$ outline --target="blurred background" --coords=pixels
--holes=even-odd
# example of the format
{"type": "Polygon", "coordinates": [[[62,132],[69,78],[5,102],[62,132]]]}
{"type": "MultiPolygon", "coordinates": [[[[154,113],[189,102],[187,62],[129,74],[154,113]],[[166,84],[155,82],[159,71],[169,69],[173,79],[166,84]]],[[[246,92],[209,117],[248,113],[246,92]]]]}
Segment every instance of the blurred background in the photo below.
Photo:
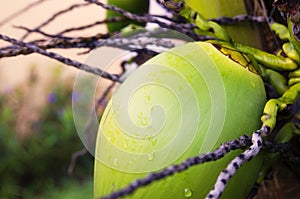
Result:
{"type": "MultiPolygon", "coordinates": [[[[83,150],[83,146],[76,132],[72,112],[72,89],[77,70],[45,57],[35,54],[22,56],[0,59],[0,185],[0,199],[19,198],[93,198],[93,157],[83,150]]],[[[31,28],[36,27],[49,18],[55,13],[72,5],[85,2],[76,0],[61,1],[55,0],[46,0],[37,5],[30,7],[36,1],[18,0],[10,0],[0,6],[0,33],[18,39],[22,37],[26,32],[15,27],[20,25],[31,28]]],[[[83,6],[59,17],[43,29],[49,33],[55,33],[68,27],[80,26],[104,18],[105,12],[96,6],[83,6]]],[[[77,50],[55,50],[53,51],[84,63],[87,55],[79,55],[77,50]]],[[[77,32],[73,36],[84,36],[93,35],[97,32],[106,31],[104,26],[98,26],[85,31],[77,32]]],[[[24,41],[38,39],[38,34],[33,34],[24,41]]],[[[1,41],[0,46],[3,47],[9,44],[1,41]]]]}

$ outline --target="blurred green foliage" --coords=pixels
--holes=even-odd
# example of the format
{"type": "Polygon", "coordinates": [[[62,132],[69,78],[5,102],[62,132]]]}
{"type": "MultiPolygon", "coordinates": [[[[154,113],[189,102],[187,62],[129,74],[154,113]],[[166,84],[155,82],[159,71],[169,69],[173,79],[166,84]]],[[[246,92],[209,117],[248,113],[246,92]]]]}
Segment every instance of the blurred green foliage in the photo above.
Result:
{"type": "Polygon", "coordinates": [[[40,199],[85,199],[89,199],[93,198],[93,182],[94,181],[90,180],[83,183],[73,182],[75,181],[69,181],[65,183],[64,184],[64,185],[52,192],[50,192],[39,198],[40,199]]]}
{"type": "MultiPolygon", "coordinates": [[[[47,99],[47,103],[39,115],[39,119],[30,126],[30,136],[20,139],[15,128],[18,124],[16,119],[18,114],[13,107],[8,105],[8,101],[11,100],[10,94],[1,94],[0,97],[0,190],[0,199],[21,198],[74,198],[72,194],[78,197],[85,195],[83,198],[91,198],[93,186],[91,182],[93,169],[93,158],[88,154],[78,159],[73,175],[69,177],[67,170],[73,153],[83,148],[80,138],[77,135],[73,119],[71,99],[72,91],[71,86],[64,86],[60,83],[53,85],[47,99]]],[[[23,97],[23,94],[18,94],[19,99],[23,97]]],[[[28,86],[34,86],[34,83],[28,86]]]]}

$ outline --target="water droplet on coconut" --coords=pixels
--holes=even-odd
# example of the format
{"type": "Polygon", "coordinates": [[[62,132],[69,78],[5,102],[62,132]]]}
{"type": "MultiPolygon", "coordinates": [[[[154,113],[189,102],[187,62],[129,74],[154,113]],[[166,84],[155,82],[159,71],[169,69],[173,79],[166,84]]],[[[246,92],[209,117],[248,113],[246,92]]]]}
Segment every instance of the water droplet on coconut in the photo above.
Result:
{"type": "Polygon", "coordinates": [[[185,188],[184,191],[184,195],[186,198],[190,198],[192,196],[192,192],[190,188],[185,188]]]}
{"type": "Polygon", "coordinates": [[[150,161],[154,159],[154,153],[148,153],[147,156],[148,160],[150,161]]]}
{"type": "Polygon", "coordinates": [[[119,162],[117,158],[115,158],[113,163],[116,168],[120,167],[119,166],[119,162]]]}

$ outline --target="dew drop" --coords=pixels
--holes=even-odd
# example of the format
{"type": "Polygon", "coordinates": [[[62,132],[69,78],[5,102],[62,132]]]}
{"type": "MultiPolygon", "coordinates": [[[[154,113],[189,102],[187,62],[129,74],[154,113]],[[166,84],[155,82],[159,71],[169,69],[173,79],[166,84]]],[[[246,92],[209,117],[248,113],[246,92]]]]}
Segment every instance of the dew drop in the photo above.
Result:
{"type": "Polygon", "coordinates": [[[152,139],[152,144],[154,147],[157,143],[158,139],[157,138],[153,138],[155,139],[152,139]]]}
{"type": "Polygon", "coordinates": [[[116,188],[114,182],[113,184],[112,182],[111,191],[115,191],[116,188]]]}
{"type": "Polygon", "coordinates": [[[190,188],[185,188],[184,191],[184,195],[186,198],[190,198],[192,196],[192,192],[190,188]]]}
{"type": "Polygon", "coordinates": [[[141,112],[138,113],[138,117],[140,120],[143,116],[143,113],[141,112]]]}
{"type": "Polygon", "coordinates": [[[182,89],[182,86],[179,86],[178,89],[178,91],[182,91],[183,87],[182,89]]]}
{"type": "Polygon", "coordinates": [[[147,126],[148,124],[148,119],[149,118],[145,117],[141,120],[141,125],[143,126],[147,126]]]}
{"type": "Polygon", "coordinates": [[[120,167],[119,166],[119,162],[117,158],[115,158],[113,163],[116,168],[120,167]]]}
{"type": "Polygon", "coordinates": [[[115,137],[112,136],[108,138],[110,143],[114,144],[116,140],[115,137]]]}
{"type": "Polygon", "coordinates": [[[148,104],[150,103],[151,98],[148,94],[146,97],[145,95],[145,103],[148,104]]]}
{"type": "Polygon", "coordinates": [[[147,156],[148,160],[150,161],[154,159],[154,153],[148,153],[147,156]]]}

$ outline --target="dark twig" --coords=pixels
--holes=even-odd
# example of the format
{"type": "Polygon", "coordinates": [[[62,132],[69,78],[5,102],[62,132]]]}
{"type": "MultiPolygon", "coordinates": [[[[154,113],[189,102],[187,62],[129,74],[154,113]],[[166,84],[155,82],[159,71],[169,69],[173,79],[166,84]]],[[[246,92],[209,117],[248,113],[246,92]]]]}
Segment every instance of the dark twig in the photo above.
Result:
{"type": "Polygon", "coordinates": [[[264,136],[270,133],[270,128],[266,126],[264,126],[259,130],[255,131],[252,135],[252,144],[247,150],[236,157],[231,161],[228,165],[219,175],[217,179],[215,184],[210,192],[207,194],[206,199],[218,199],[222,194],[228,182],[231,178],[236,172],[244,163],[249,161],[259,153],[263,145],[262,136],[264,136]]]}
{"type": "Polygon", "coordinates": [[[32,29],[22,26],[14,26],[15,28],[22,29],[28,32],[29,33],[38,33],[50,38],[57,38],[66,39],[70,39],[70,37],[62,36],[64,34],[69,32],[85,30],[86,29],[91,28],[98,25],[115,22],[123,21],[126,18],[122,17],[111,17],[113,18],[106,19],[89,24],[77,27],[71,28],[66,29],[56,34],[52,34],[46,33],[45,32],[40,30],[41,29],[32,29]]]}
{"type": "Polygon", "coordinates": [[[40,30],[41,29],[30,29],[26,27],[22,26],[13,26],[13,27],[27,31],[27,33],[38,33],[44,36],[51,38],[58,38],[67,40],[68,39],[72,39],[69,37],[63,37],[59,35],[53,35],[40,30]]]}
{"type": "MultiPolygon", "coordinates": [[[[179,164],[171,166],[161,171],[150,174],[144,178],[135,180],[126,187],[110,194],[110,195],[100,198],[103,199],[114,199],[126,196],[131,194],[136,191],[136,190],[153,182],[184,171],[188,169],[193,166],[205,163],[206,162],[215,161],[223,157],[228,153],[233,150],[239,149],[243,149],[249,146],[255,141],[257,145],[256,139],[252,140],[254,139],[250,136],[244,135],[237,139],[229,141],[224,143],[218,148],[214,151],[187,159],[179,164]]],[[[276,152],[285,153],[290,149],[290,145],[288,143],[284,143],[274,144],[268,141],[262,143],[261,147],[267,151],[273,153],[278,153],[276,152]]],[[[250,155],[245,155],[245,157],[240,156],[236,157],[245,161],[249,161],[253,156],[252,152],[250,155]]],[[[242,154],[247,154],[249,151],[253,152],[253,148],[251,147],[242,154]]],[[[254,133],[259,133],[263,130],[259,130],[254,133]]]]}
{"type": "Polygon", "coordinates": [[[30,9],[48,0],[38,0],[34,2],[33,2],[20,10],[19,10],[16,12],[10,15],[3,19],[0,23],[0,27],[4,25],[6,23],[10,21],[15,18],[24,13],[30,9]]]}
{"type": "Polygon", "coordinates": [[[238,15],[234,17],[222,17],[214,19],[210,19],[207,21],[213,21],[220,24],[234,24],[240,22],[251,22],[262,23],[266,23],[269,21],[263,16],[256,16],[242,15],[238,15]]]}
{"type": "MultiPolygon", "coordinates": [[[[31,50],[36,53],[49,57],[65,64],[87,72],[95,74],[107,79],[109,79],[113,81],[119,81],[119,79],[118,75],[111,74],[104,71],[98,68],[92,67],[88,65],[78,62],[62,56],[58,54],[44,50],[33,44],[25,43],[1,34],[0,35],[0,39],[22,47],[26,47],[26,48],[31,50]]],[[[1,58],[1,53],[0,56],[1,58]]]]}
{"type": "Polygon", "coordinates": [[[76,152],[72,154],[71,160],[68,168],[68,174],[71,175],[72,175],[76,165],[77,161],[78,158],[86,154],[87,154],[87,152],[86,148],[82,148],[81,150],[77,151],[76,152]]]}
{"type": "Polygon", "coordinates": [[[132,20],[140,22],[149,22],[158,24],[160,27],[172,29],[187,35],[195,39],[196,40],[206,40],[209,38],[198,35],[193,30],[193,29],[198,27],[194,24],[188,23],[175,23],[171,21],[170,20],[167,24],[159,20],[155,17],[150,15],[144,15],[142,16],[134,14],[122,9],[115,6],[109,5],[102,3],[97,0],[83,0],[85,1],[96,4],[96,5],[100,6],[105,9],[114,11],[121,14],[125,17],[132,20]]]}
{"type": "MultiPolygon", "coordinates": [[[[258,16],[240,15],[236,15],[238,16],[230,17],[222,17],[214,19],[209,19],[209,21],[213,21],[220,24],[233,24],[239,22],[249,21],[259,23],[264,23],[268,22],[269,19],[264,16],[258,16]]],[[[179,2],[174,2],[170,0],[157,0],[158,3],[164,7],[168,9],[174,9],[172,10],[180,9],[176,11],[181,11],[180,10],[182,7],[183,9],[183,4],[179,2]]]]}
{"type": "MultiPolygon", "coordinates": [[[[49,40],[39,40],[31,42],[29,42],[29,44],[33,44],[42,49],[61,48],[86,48],[93,49],[98,46],[99,46],[100,42],[99,39],[106,39],[111,35],[107,34],[96,34],[98,35],[87,37],[83,37],[66,39],[56,38],[49,40]]],[[[0,49],[0,58],[5,57],[10,57],[19,55],[23,54],[24,55],[30,54],[34,52],[33,50],[26,47],[24,47],[17,45],[13,45],[11,46],[5,47],[0,49]]]]}
{"type": "Polygon", "coordinates": [[[115,85],[116,85],[114,81],[113,83],[110,84],[104,91],[101,97],[98,99],[96,104],[95,107],[96,110],[101,107],[104,108],[105,108],[106,104],[107,104],[107,100],[106,99],[109,94],[115,85]]]}
{"type": "Polygon", "coordinates": [[[269,141],[264,141],[263,145],[263,149],[268,152],[271,153],[283,153],[284,157],[286,153],[288,153],[289,150],[291,150],[291,144],[289,143],[281,143],[275,144],[269,141]]]}
{"type": "MultiPolygon", "coordinates": [[[[59,16],[68,12],[69,12],[74,9],[77,8],[89,5],[91,3],[84,3],[80,4],[75,4],[67,8],[56,13],[51,17],[47,20],[38,26],[33,29],[34,30],[39,30],[43,27],[47,25],[54,20],[59,16]]],[[[22,40],[23,40],[31,33],[29,32],[25,34],[21,39],[22,40]]]]}
{"type": "MultiPolygon", "coordinates": [[[[83,156],[88,153],[88,148],[89,150],[94,148],[88,147],[90,146],[94,146],[96,142],[96,137],[98,129],[98,120],[94,120],[95,115],[95,111],[96,109],[96,113],[99,107],[104,107],[106,104],[106,99],[114,85],[115,85],[115,82],[112,82],[104,91],[100,98],[99,99],[95,104],[95,108],[91,110],[90,114],[89,119],[86,123],[84,130],[84,140],[85,147],[84,147],[80,150],[73,153],[68,169],[68,175],[72,175],[74,170],[76,166],[77,160],[79,157],[83,156]],[[94,122],[97,121],[96,123],[94,122]]],[[[99,115],[102,115],[103,110],[101,110],[99,115]]],[[[89,151],[91,153],[93,153],[93,151],[89,151]]]]}
{"type": "MultiPolygon", "coordinates": [[[[54,48],[64,48],[62,49],[71,48],[88,48],[89,51],[97,47],[104,46],[111,46],[126,50],[133,51],[152,45],[168,48],[174,47],[174,43],[172,41],[173,38],[178,39],[178,34],[170,34],[170,30],[166,29],[162,29],[158,28],[159,29],[141,31],[134,34],[129,37],[122,37],[122,35],[116,36],[109,38],[112,35],[108,34],[98,34],[94,36],[73,38],[67,37],[59,38],[62,36],[56,35],[47,35],[54,38],[47,40],[42,40],[30,42],[27,44],[32,44],[44,50],[54,48]]],[[[0,57],[10,57],[19,55],[23,54],[24,55],[29,54],[34,52],[32,49],[18,45],[14,45],[6,47],[0,49],[0,57]]],[[[185,37],[181,39],[186,39],[185,37]]]]}
{"type": "Polygon", "coordinates": [[[62,35],[69,32],[84,30],[90,28],[94,27],[95,26],[108,23],[117,22],[123,21],[125,19],[122,17],[113,17],[111,18],[105,19],[101,21],[97,21],[93,23],[87,25],[71,28],[66,29],[56,34],[58,35],[62,35]]]}

